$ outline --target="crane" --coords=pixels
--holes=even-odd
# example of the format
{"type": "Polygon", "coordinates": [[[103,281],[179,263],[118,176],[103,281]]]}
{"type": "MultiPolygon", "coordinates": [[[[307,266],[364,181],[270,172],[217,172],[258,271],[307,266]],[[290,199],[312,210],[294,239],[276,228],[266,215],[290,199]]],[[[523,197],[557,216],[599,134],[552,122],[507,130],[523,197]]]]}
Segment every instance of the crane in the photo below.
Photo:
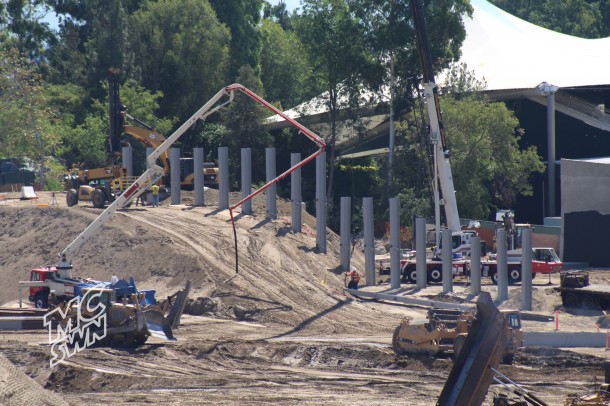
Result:
{"type": "Polygon", "coordinates": [[[462,233],[460,222],[450,161],[449,151],[447,147],[445,130],[443,123],[433,69],[427,34],[423,14],[421,0],[410,0],[423,75],[423,82],[430,128],[430,140],[433,146],[434,170],[434,178],[433,187],[435,203],[435,222],[436,242],[440,242],[440,205],[444,208],[447,228],[452,231],[452,239],[458,239],[459,243],[452,246],[467,246],[465,254],[469,254],[470,239],[475,232],[462,233]]]}

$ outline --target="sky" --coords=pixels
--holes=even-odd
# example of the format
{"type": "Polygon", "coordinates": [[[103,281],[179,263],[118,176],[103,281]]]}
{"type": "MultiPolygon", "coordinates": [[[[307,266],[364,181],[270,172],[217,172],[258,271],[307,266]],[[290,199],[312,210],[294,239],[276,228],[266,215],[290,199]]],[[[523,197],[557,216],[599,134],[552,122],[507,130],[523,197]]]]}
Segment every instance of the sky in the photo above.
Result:
{"type": "MultiPolygon", "coordinates": [[[[297,8],[301,9],[302,8],[300,5],[300,0],[284,0],[285,5],[286,3],[287,10],[291,12],[295,9],[297,8]]],[[[277,5],[279,2],[279,0],[267,0],[270,4],[277,5]]]]}
{"type": "MultiPolygon", "coordinates": [[[[44,19],[44,21],[49,22],[49,23],[53,29],[57,29],[58,23],[57,16],[50,11],[44,19]]],[[[300,4],[300,0],[284,0],[288,11],[291,12],[297,8],[301,8],[300,4]]],[[[268,0],[270,4],[277,5],[280,0],[268,0]]]]}

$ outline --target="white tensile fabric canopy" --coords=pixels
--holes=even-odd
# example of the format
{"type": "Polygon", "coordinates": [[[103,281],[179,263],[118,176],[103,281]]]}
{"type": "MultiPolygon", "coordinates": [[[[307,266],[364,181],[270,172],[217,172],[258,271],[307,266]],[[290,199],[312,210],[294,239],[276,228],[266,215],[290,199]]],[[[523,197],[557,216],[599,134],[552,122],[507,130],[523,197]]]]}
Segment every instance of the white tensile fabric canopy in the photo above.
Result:
{"type": "Polygon", "coordinates": [[[485,78],[489,90],[536,88],[542,81],[561,88],[583,86],[596,86],[610,83],[610,37],[601,39],[584,39],[559,33],[534,25],[505,12],[484,0],[470,0],[474,10],[472,18],[464,17],[464,23],[467,35],[463,44],[461,62],[466,63],[469,70],[473,70],[479,79],[485,78]]]}

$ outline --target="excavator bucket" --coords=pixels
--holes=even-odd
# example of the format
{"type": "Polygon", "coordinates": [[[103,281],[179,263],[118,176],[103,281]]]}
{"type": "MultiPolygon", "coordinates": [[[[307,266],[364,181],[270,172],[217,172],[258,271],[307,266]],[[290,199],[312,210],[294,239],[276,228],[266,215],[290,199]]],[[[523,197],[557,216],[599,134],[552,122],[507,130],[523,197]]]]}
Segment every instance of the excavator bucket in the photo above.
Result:
{"type": "Polygon", "coordinates": [[[482,292],[477,301],[477,314],[463,345],[456,358],[451,371],[437,403],[440,406],[457,406],[480,405],[483,401],[494,376],[493,369],[497,367],[505,351],[510,332],[507,321],[494,304],[488,292],[482,292]]]}
{"type": "Polygon", "coordinates": [[[167,318],[164,317],[163,314],[156,310],[145,310],[143,313],[146,327],[150,334],[155,337],[171,341],[175,341],[170,323],[167,318]]]}

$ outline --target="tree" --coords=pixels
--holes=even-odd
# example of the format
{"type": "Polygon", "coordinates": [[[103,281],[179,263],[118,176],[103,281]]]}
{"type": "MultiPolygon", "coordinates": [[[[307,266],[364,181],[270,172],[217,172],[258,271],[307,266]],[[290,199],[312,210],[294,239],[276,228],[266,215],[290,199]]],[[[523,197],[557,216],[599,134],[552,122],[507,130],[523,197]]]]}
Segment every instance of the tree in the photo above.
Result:
{"type": "MultiPolygon", "coordinates": [[[[266,2],[265,2],[263,11],[263,15],[264,19],[268,19],[278,23],[284,31],[291,31],[293,27],[290,14],[288,11],[284,2],[280,0],[280,2],[276,5],[272,5],[266,2]]],[[[261,60],[264,61],[264,58],[261,60]]]]}
{"type": "Polygon", "coordinates": [[[308,88],[307,78],[312,75],[312,70],[308,63],[305,47],[294,33],[284,31],[278,23],[265,19],[261,26],[262,40],[261,77],[265,94],[268,100],[282,109],[294,107],[312,93],[308,88]]]}
{"type": "Polygon", "coordinates": [[[60,39],[50,43],[50,59],[51,67],[49,71],[50,76],[55,83],[66,83],[66,78],[72,78],[81,80],[78,84],[86,88],[91,98],[99,98],[103,96],[100,88],[99,83],[107,78],[107,72],[109,68],[114,67],[124,71],[132,58],[127,49],[128,39],[132,36],[129,30],[128,14],[140,0],[92,0],[88,1],[72,0],[46,0],[60,17],[60,39]],[[70,71],[76,69],[76,74],[70,71]]]}
{"type": "MultiPolygon", "coordinates": [[[[418,48],[415,35],[410,0],[393,0],[389,1],[369,0],[348,0],[351,8],[357,17],[364,34],[364,41],[369,53],[375,58],[376,66],[368,70],[363,77],[370,88],[384,93],[384,98],[389,96],[391,133],[393,130],[393,121],[397,112],[414,106],[407,106],[402,100],[410,100],[419,82],[412,79],[420,76],[421,71],[418,48]]],[[[460,47],[465,37],[465,31],[462,21],[462,15],[471,15],[472,9],[468,1],[460,0],[443,0],[445,1],[425,2],[424,10],[434,69],[440,71],[459,58],[460,47]]],[[[388,158],[388,189],[393,185],[393,153],[391,149],[388,158]]],[[[387,190],[391,195],[394,190],[387,190]]]]}
{"type": "Polygon", "coordinates": [[[356,20],[350,11],[345,0],[303,0],[303,14],[298,20],[297,30],[303,44],[307,46],[315,75],[314,80],[321,82],[326,90],[324,95],[325,103],[329,109],[331,130],[328,142],[329,153],[329,178],[327,186],[327,199],[332,202],[335,158],[335,147],[337,136],[338,115],[341,109],[358,105],[361,86],[360,73],[362,68],[369,65],[369,61],[363,47],[362,34],[356,20]]]}
{"type": "MultiPolygon", "coordinates": [[[[240,153],[241,148],[251,148],[252,156],[252,167],[253,181],[265,179],[264,148],[272,145],[271,137],[261,126],[262,119],[269,114],[266,108],[240,92],[236,92],[235,99],[224,111],[222,115],[227,130],[221,139],[222,145],[227,146],[231,154],[230,158],[232,162],[231,168],[235,169],[230,178],[235,181],[239,179],[240,153]]],[[[262,84],[251,66],[246,65],[241,68],[237,80],[255,93],[263,98],[262,84]]]]}
{"type": "Polygon", "coordinates": [[[45,43],[54,36],[47,22],[42,22],[43,18],[48,11],[44,0],[34,0],[30,1],[18,0],[9,0],[4,2],[0,7],[0,15],[4,14],[4,18],[0,18],[0,27],[4,26],[9,35],[3,42],[4,47],[13,47],[29,59],[33,61],[41,62],[44,54],[45,43]]]}
{"type": "Polygon", "coordinates": [[[489,1],[507,12],[534,24],[565,34],[587,38],[602,38],[610,35],[610,3],[605,0],[575,0],[553,1],[549,0],[533,2],[529,0],[491,0],[489,1]]]}
{"type": "Polygon", "coordinates": [[[523,150],[519,150],[519,141],[522,135],[517,118],[503,103],[491,103],[472,97],[468,97],[461,100],[449,96],[443,98],[441,103],[444,113],[448,144],[450,150],[457,198],[461,216],[467,218],[487,218],[491,206],[502,207],[513,207],[518,195],[528,196],[532,194],[531,174],[535,172],[544,172],[544,166],[534,146],[523,150]]]}
{"type": "Polygon", "coordinates": [[[137,67],[128,71],[127,76],[134,79],[141,85],[153,92],[161,91],[165,98],[159,111],[162,116],[170,117],[175,116],[182,121],[189,117],[206,101],[226,84],[230,37],[230,31],[217,20],[213,10],[207,1],[195,0],[160,0],[156,2],[147,2],[133,16],[132,21],[134,33],[130,46],[134,53],[137,67]]]}
{"type": "Polygon", "coordinates": [[[35,65],[19,54],[16,49],[0,51],[0,126],[3,130],[0,134],[0,155],[11,157],[28,157],[38,162],[39,166],[38,181],[42,188],[45,183],[45,158],[56,146],[58,139],[57,135],[50,130],[51,113],[48,108],[40,75],[35,65]]]}
{"type": "Polygon", "coordinates": [[[247,65],[251,67],[258,76],[260,73],[261,52],[262,46],[259,26],[261,19],[263,0],[210,0],[211,5],[215,11],[219,21],[225,24],[230,28],[231,34],[231,44],[229,74],[228,78],[231,82],[239,75],[241,67],[247,65]]]}
{"type": "MultiPolygon", "coordinates": [[[[84,117],[80,118],[68,112],[78,110],[86,93],[83,89],[73,85],[51,86],[49,96],[51,104],[57,106],[61,119],[56,122],[56,130],[63,135],[62,145],[58,150],[59,154],[65,161],[68,168],[76,167],[89,168],[101,167],[111,163],[111,158],[106,155],[109,128],[108,109],[108,96],[93,100],[84,117]]],[[[126,105],[130,114],[149,124],[163,134],[168,134],[176,120],[159,118],[156,113],[159,107],[158,100],[162,98],[162,93],[153,93],[131,82],[126,82],[120,89],[122,104],[126,105]]],[[[125,141],[134,146],[134,154],[139,162],[145,162],[145,148],[139,143],[125,137],[125,141]]],[[[108,95],[108,85],[105,81],[100,88],[108,95]]]]}

